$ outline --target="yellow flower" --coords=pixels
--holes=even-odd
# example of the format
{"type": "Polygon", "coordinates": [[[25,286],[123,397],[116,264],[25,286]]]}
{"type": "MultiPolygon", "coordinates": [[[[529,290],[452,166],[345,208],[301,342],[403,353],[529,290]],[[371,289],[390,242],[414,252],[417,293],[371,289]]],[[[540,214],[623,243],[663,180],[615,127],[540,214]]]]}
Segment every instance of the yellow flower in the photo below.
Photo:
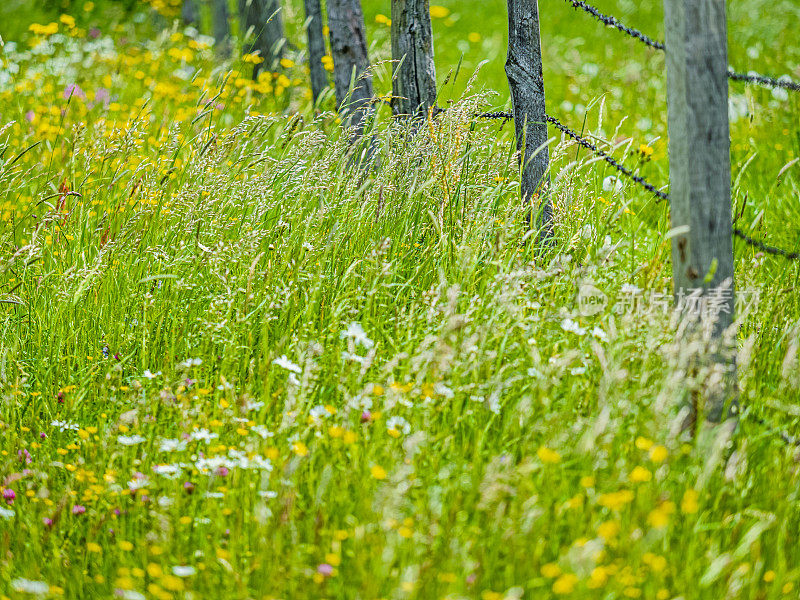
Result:
{"type": "Polygon", "coordinates": [[[675,508],[674,503],[667,501],[662,503],[659,507],[650,512],[647,519],[648,524],[654,528],[659,529],[666,527],[669,521],[670,515],[674,512],[675,508]]]}
{"type": "Polygon", "coordinates": [[[667,566],[667,560],[662,556],[650,552],[646,552],[642,557],[642,561],[650,567],[652,571],[657,573],[663,571],[667,566]]]}
{"type": "Polygon", "coordinates": [[[133,545],[130,541],[121,540],[118,545],[119,545],[120,549],[127,552],[133,550],[133,545]]]}
{"type": "Polygon", "coordinates": [[[335,567],[339,566],[341,563],[341,555],[334,553],[327,553],[325,557],[325,561],[332,566],[335,567]]]}
{"type": "Polygon", "coordinates": [[[58,23],[53,22],[47,25],[43,25],[36,23],[30,25],[28,29],[35,35],[47,36],[52,35],[58,32],[58,23]]]}
{"type": "Polygon", "coordinates": [[[382,480],[386,478],[387,474],[384,468],[378,465],[371,466],[371,474],[375,479],[382,480]]]}
{"type": "Polygon", "coordinates": [[[553,579],[559,576],[562,572],[560,567],[555,563],[547,563],[541,567],[541,573],[544,577],[553,579]]]}
{"type": "Polygon", "coordinates": [[[291,59],[286,58],[282,58],[280,61],[280,65],[285,68],[290,68],[296,65],[295,64],[291,59]]]}
{"type": "Polygon", "coordinates": [[[75,18],[67,14],[62,14],[59,19],[61,23],[65,25],[71,29],[75,27],[75,18]]]}
{"type": "Polygon", "coordinates": [[[565,506],[570,509],[574,509],[579,508],[583,505],[584,501],[584,496],[581,494],[577,494],[571,498],[566,502],[565,506]]]}
{"type": "Polygon", "coordinates": [[[629,476],[630,481],[634,483],[638,483],[650,481],[652,477],[651,472],[647,469],[641,466],[636,466],[632,471],[629,476]]]}
{"type": "Polygon", "coordinates": [[[770,583],[771,582],[775,580],[775,576],[776,576],[775,572],[773,570],[769,570],[764,573],[763,578],[764,582],[770,583]]]}
{"type": "Polygon", "coordinates": [[[346,444],[354,444],[357,439],[357,434],[354,432],[349,430],[344,433],[343,438],[343,442],[346,444]]]}
{"type": "Polygon", "coordinates": [[[560,462],[561,458],[559,453],[546,447],[542,446],[537,450],[537,455],[542,462],[548,464],[554,464],[560,462]]]}
{"type": "Polygon", "coordinates": [[[605,568],[601,565],[594,568],[591,573],[589,579],[587,583],[587,587],[591,589],[596,589],[606,584],[608,580],[609,576],[605,568]]]}
{"type": "Polygon", "coordinates": [[[410,528],[405,526],[401,526],[397,531],[400,536],[407,539],[413,536],[413,530],[410,528]]]}
{"type": "Polygon", "coordinates": [[[432,18],[447,18],[450,14],[450,10],[444,6],[438,5],[430,5],[430,14],[432,18]]]}
{"type": "Polygon", "coordinates": [[[698,501],[699,495],[697,491],[690,488],[684,492],[681,503],[681,512],[685,514],[695,514],[699,509],[698,501]]]}
{"type": "Polygon", "coordinates": [[[297,442],[293,444],[293,451],[297,456],[303,457],[308,454],[308,448],[303,442],[297,442]]]}
{"type": "Polygon", "coordinates": [[[650,460],[654,462],[662,462],[666,460],[668,456],[668,451],[663,445],[658,445],[651,448],[649,454],[650,460]]]}
{"type": "Polygon", "coordinates": [[[635,440],[635,444],[638,449],[644,451],[649,450],[653,446],[653,442],[650,440],[641,436],[640,436],[635,440]]]}
{"type": "Polygon", "coordinates": [[[654,150],[653,148],[645,144],[641,144],[639,147],[639,151],[642,155],[646,157],[650,157],[653,154],[654,150]]]}
{"type": "Polygon", "coordinates": [[[176,576],[167,574],[161,578],[161,584],[166,590],[175,591],[182,591],[185,586],[183,580],[176,576]]]}
{"type": "Polygon", "coordinates": [[[153,578],[159,578],[163,575],[163,571],[160,565],[153,563],[149,563],[146,568],[148,575],[153,578]]]}
{"type": "Polygon", "coordinates": [[[629,490],[621,490],[619,491],[600,495],[597,502],[602,506],[611,510],[619,510],[634,499],[634,494],[629,490]]]}
{"type": "Polygon", "coordinates": [[[668,600],[670,596],[669,590],[665,588],[660,588],[656,594],[656,600],[668,600]]]}
{"type": "Polygon", "coordinates": [[[613,538],[618,534],[620,530],[620,526],[618,522],[613,520],[611,521],[606,521],[600,524],[597,529],[598,535],[604,539],[609,540],[613,538]]]}
{"type": "Polygon", "coordinates": [[[260,64],[264,62],[264,58],[258,55],[254,54],[247,53],[242,56],[244,62],[256,65],[260,64]]]}
{"type": "Polygon", "coordinates": [[[477,43],[481,41],[481,35],[476,32],[472,32],[468,34],[468,41],[472,43],[477,43]]]}
{"type": "Polygon", "coordinates": [[[561,576],[553,583],[552,590],[556,595],[563,595],[572,593],[578,581],[578,577],[572,573],[568,573],[561,576]]]}
{"type": "Polygon", "coordinates": [[[88,543],[86,547],[89,552],[97,553],[101,553],[102,552],[102,548],[99,544],[92,542],[88,543]]]}
{"type": "Polygon", "coordinates": [[[595,478],[592,476],[583,476],[580,480],[580,485],[585,488],[589,488],[594,486],[595,484],[595,478]]]}
{"type": "Polygon", "coordinates": [[[375,18],[375,22],[382,25],[391,26],[391,21],[392,20],[385,15],[381,14],[377,14],[375,18]]]}

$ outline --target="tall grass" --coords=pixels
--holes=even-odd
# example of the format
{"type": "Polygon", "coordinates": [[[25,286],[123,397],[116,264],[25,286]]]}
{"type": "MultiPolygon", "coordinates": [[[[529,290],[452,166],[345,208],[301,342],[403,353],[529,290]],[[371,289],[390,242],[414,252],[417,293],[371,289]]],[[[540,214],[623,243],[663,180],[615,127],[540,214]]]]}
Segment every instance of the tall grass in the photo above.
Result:
{"type": "MultiPolygon", "coordinates": [[[[67,39],[49,37],[52,52],[14,50],[5,56],[21,70],[2,90],[5,151],[0,176],[1,311],[0,595],[81,598],[579,598],[795,598],[800,570],[797,453],[777,435],[797,422],[798,343],[797,267],[739,248],[738,286],[761,300],[740,308],[738,374],[745,415],[736,425],[688,433],[683,427],[690,401],[719,383],[718,371],[696,367],[709,348],[702,338],[677,343],[679,327],[663,304],[671,293],[667,209],[634,187],[617,188],[609,173],[566,140],[553,139],[553,197],[557,212],[557,246],[541,253],[525,230],[510,128],[471,117],[489,101],[475,85],[415,136],[380,113],[373,127],[377,162],[357,171],[335,114],[310,110],[300,83],[290,83],[284,96],[263,94],[245,76],[215,65],[203,39],[174,35],[140,46],[96,40],[87,47],[74,30],[67,39]],[[581,291],[589,286],[607,298],[595,315],[582,310],[581,291]]],[[[795,206],[796,174],[790,170],[772,191],[771,218],[788,220],[795,206]]],[[[627,140],[614,153],[641,171],[652,168],[653,147],[627,140]]],[[[599,102],[588,109],[590,133],[617,129],[599,102]]]]}

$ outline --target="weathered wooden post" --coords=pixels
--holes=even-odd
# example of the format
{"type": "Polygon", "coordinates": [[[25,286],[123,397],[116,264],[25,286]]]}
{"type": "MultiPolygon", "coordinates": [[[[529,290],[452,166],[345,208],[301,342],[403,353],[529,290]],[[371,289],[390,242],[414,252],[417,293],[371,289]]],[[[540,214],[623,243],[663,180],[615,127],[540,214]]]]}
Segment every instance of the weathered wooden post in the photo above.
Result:
{"type": "Polygon", "coordinates": [[[184,0],[181,10],[181,17],[184,24],[187,25],[197,26],[200,21],[200,14],[197,6],[194,0],[184,0]]]}
{"type": "MultiPolygon", "coordinates": [[[[732,237],[730,145],[728,107],[726,0],[664,0],[665,16],[667,69],[671,217],[673,230],[672,251],[674,292],[678,308],[691,317],[716,316],[713,334],[718,340],[733,321],[734,307],[734,275],[732,237]]],[[[707,420],[717,421],[721,418],[725,402],[735,395],[735,363],[728,358],[726,389],[707,399],[707,420]]],[[[719,353],[713,361],[723,364],[726,359],[719,353]]]]}
{"type": "Polygon", "coordinates": [[[400,64],[393,80],[393,106],[395,115],[406,115],[415,118],[424,118],[436,103],[437,94],[432,31],[429,0],[391,0],[391,16],[392,58],[400,64]]]}
{"type": "Polygon", "coordinates": [[[215,48],[219,55],[226,57],[230,54],[230,18],[228,0],[213,0],[212,13],[212,29],[215,40],[215,48]]]}
{"type": "Polygon", "coordinates": [[[285,38],[280,0],[239,0],[239,11],[242,34],[249,33],[255,36],[252,41],[246,48],[247,53],[258,53],[264,59],[263,63],[255,65],[253,76],[256,79],[260,71],[264,69],[274,69],[279,59],[283,57],[285,38]]]}
{"type": "Polygon", "coordinates": [[[545,97],[541,48],[538,0],[508,0],[509,38],[508,51],[505,69],[509,83],[513,105],[517,147],[522,163],[521,194],[523,202],[529,209],[529,224],[537,230],[540,243],[548,240],[552,235],[553,218],[551,201],[548,194],[549,180],[547,173],[549,160],[545,97]]]}
{"type": "Polygon", "coordinates": [[[309,60],[310,77],[313,101],[316,105],[320,96],[328,85],[328,78],[321,59],[325,56],[325,42],[323,30],[322,10],[320,0],[304,0],[307,28],[309,60]]]}
{"type": "Polygon", "coordinates": [[[366,119],[370,113],[373,93],[372,77],[368,70],[369,64],[363,13],[360,0],[329,0],[327,6],[332,55],[334,66],[334,81],[337,102],[344,126],[354,128],[354,137],[360,137],[363,133],[366,119]]]}

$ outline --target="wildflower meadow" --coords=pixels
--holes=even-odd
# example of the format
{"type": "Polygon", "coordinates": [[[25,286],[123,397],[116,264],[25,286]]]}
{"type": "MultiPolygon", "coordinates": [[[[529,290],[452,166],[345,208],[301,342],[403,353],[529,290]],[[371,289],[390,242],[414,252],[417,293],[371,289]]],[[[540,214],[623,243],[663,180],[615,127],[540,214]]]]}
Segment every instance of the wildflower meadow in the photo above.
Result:
{"type": "MultiPolygon", "coordinates": [[[[180,1],[7,1],[0,13],[0,600],[35,598],[154,600],[303,599],[800,599],[800,278],[800,265],[735,242],[738,418],[707,425],[701,399],[720,374],[697,359],[707,350],[702,336],[687,342],[672,310],[669,207],[552,128],[549,146],[554,235],[550,245],[537,244],[521,194],[513,124],[475,116],[511,106],[504,71],[508,19],[503,0],[438,0],[431,6],[441,111],[414,127],[391,116],[390,1],[362,0],[376,96],[363,147],[355,151],[330,88],[314,103],[309,85],[302,1],[283,1],[287,46],[279,62],[252,75],[262,56],[247,52],[232,1],[230,52],[220,52],[205,3],[198,24],[183,23],[180,1]]],[[[635,172],[664,186],[668,181],[664,56],[621,38],[604,38],[595,23],[555,0],[541,1],[547,107],[635,172]]],[[[732,82],[729,90],[735,223],[768,242],[800,250],[800,103],[798,95],[732,82]]],[[[744,0],[729,4],[730,62],[800,79],[799,8],[795,0],[744,0]]],[[[655,34],[663,27],[661,3],[597,0],[597,5],[655,34]]]]}

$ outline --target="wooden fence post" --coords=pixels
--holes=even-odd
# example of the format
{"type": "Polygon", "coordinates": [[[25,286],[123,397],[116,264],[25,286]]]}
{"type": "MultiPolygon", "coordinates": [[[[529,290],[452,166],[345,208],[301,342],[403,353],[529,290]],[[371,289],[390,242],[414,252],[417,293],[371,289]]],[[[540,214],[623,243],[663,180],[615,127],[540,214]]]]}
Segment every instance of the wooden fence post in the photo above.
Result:
{"type": "Polygon", "coordinates": [[[529,224],[537,229],[540,242],[548,240],[552,235],[552,204],[548,193],[549,181],[547,174],[549,160],[544,83],[543,76],[538,0],[508,0],[509,42],[505,69],[509,83],[513,105],[517,146],[522,164],[521,193],[523,202],[529,209],[529,224]]]}
{"type": "Polygon", "coordinates": [[[395,114],[423,118],[427,116],[429,109],[435,106],[437,96],[433,38],[429,4],[429,0],[391,0],[391,16],[392,58],[400,63],[393,81],[393,105],[395,114]]]}
{"type": "Polygon", "coordinates": [[[322,11],[320,0],[304,0],[305,11],[307,26],[309,61],[310,77],[313,101],[316,105],[320,96],[328,85],[328,77],[323,65],[322,60],[326,53],[323,29],[322,11]]]}
{"type": "Polygon", "coordinates": [[[230,18],[228,0],[213,0],[212,13],[212,29],[215,40],[215,49],[219,55],[226,57],[230,54],[230,18]]]}
{"type": "Polygon", "coordinates": [[[368,70],[369,64],[363,13],[360,0],[329,0],[327,6],[332,55],[334,66],[334,79],[337,103],[345,126],[354,127],[355,137],[360,137],[363,133],[366,118],[370,114],[373,92],[372,77],[368,70]]]}
{"type": "MultiPolygon", "coordinates": [[[[732,232],[730,146],[728,111],[726,0],[664,0],[667,68],[671,218],[673,227],[672,250],[674,292],[678,308],[688,315],[697,317],[700,311],[717,317],[712,333],[718,340],[734,320],[734,276],[732,232]]],[[[735,395],[735,363],[728,358],[728,380],[722,391],[706,399],[707,419],[716,422],[721,418],[724,404],[735,395]]],[[[713,360],[721,364],[725,359],[719,354],[713,360]]]]}
{"type": "Polygon", "coordinates": [[[200,19],[200,14],[197,6],[194,0],[184,0],[181,10],[181,17],[184,24],[195,26],[199,25],[200,19]]]}
{"type": "Polygon", "coordinates": [[[257,78],[260,71],[274,69],[279,59],[283,57],[285,38],[280,0],[239,0],[239,11],[242,35],[251,32],[254,36],[253,42],[246,47],[246,53],[259,53],[265,62],[255,65],[253,77],[257,78]]]}

